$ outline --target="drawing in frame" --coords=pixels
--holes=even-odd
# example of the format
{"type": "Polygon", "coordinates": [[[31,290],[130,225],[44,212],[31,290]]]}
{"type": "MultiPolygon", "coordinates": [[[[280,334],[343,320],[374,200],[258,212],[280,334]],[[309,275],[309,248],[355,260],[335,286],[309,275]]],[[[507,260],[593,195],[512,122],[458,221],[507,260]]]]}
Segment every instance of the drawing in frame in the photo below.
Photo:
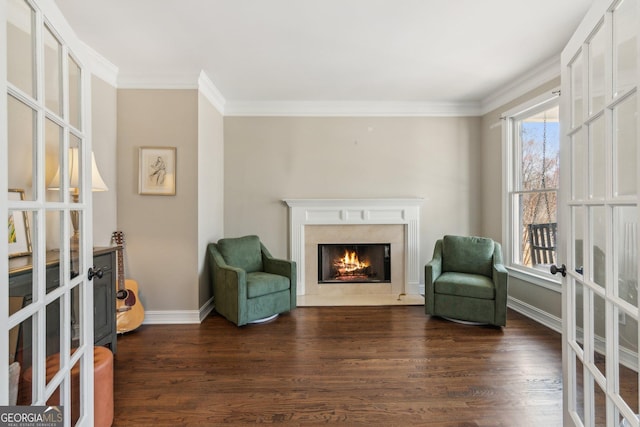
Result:
{"type": "MultiPolygon", "coordinates": [[[[28,216],[26,211],[13,210],[9,211],[8,222],[8,254],[9,258],[28,255],[31,255],[32,251],[28,216]]],[[[25,195],[24,190],[20,189],[8,189],[8,200],[14,201],[25,200],[25,195]]]]}
{"type": "Polygon", "coordinates": [[[139,179],[138,194],[145,195],[164,195],[171,196],[176,194],[176,147],[139,147],[139,179]]]}

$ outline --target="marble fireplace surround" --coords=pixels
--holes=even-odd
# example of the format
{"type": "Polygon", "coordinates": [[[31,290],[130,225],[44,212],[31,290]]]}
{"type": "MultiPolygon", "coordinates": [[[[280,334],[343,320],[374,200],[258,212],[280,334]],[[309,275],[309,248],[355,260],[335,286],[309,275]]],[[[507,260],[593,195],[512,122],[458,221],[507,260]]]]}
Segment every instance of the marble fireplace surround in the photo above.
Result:
{"type": "MultiPolygon", "coordinates": [[[[317,241],[344,233],[346,243],[360,242],[365,243],[385,237],[395,242],[396,249],[392,249],[392,263],[396,263],[400,262],[401,270],[394,273],[392,264],[392,284],[370,288],[367,292],[378,293],[404,293],[408,296],[420,294],[419,283],[420,274],[419,255],[419,224],[420,208],[424,199],[284,199],[289,208],[289,242],[290,258],[297,263],[297,288],[299,296],[317,293],[317,249],[313,249],[317,241]],[[312,240],[307,239],[307,233],[312,240]]],[[[346,290],[347,293],[358,293],[358,286],[354,286],[355,290],[346,290]]]]}

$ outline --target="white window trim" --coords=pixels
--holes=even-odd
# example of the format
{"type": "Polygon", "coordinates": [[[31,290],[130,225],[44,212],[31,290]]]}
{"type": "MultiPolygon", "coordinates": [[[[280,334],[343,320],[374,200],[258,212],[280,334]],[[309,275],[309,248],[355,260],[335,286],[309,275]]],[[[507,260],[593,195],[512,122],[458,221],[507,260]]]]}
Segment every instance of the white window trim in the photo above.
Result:
{"type": "Polygon", "coordinates": [[[508,110],[501,115],[502,123],[502,216],[502,244],[504,253],[505,265],[511,276],[528,282],[535,285],[558,292],[562,292],[561,282],[558,278],[541,270],[512,263],[513,255],[512,233],[514,219],[511,207],[511,193],[513,189],[514,158],[513,133],[513,122],[538,109],[542,110],[559,102],[560,91],[559,86],[550,93],[545,93],[508,110]]]}

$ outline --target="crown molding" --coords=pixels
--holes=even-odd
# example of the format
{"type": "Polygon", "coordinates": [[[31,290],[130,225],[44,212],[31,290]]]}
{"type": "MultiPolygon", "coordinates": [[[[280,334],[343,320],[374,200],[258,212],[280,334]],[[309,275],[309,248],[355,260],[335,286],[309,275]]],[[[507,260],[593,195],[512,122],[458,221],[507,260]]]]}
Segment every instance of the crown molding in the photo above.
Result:
{"type": "Polygon", "coordinates": [[[129,73],[118,73],[116,67],[105,65],[110,63],[99,55],[95,53],[95,61],[102,76],[110,77],[115,72],[117,76],[117,87],[124,89],[198,89],[223,116],[247,116],[270,117],[287,116],[298,117],[472,117],[484,115],[508,103],[530,91],[560,76],[560,55],[555,55],[484,99],[479,101],[452,102],[404,101],[239,101],[227,100],[203,69],[199,74],[192,72],[167,74],[129,73]]]}
{"type": "Polygon", "coordinates": [[[227,101],[225,108],[225,116],[262,116],[327,117],[356,116],[379,117],[447,117],[480,116],[480,104],[476,102],[414,102],[362,101],[233,101],[227,101]]]}
{"type": "Polygon", "coordinates": [[[125,89],[198,89],[198,82],[200,73],[195,72],[175,73],[164,74],[162,73],[155,74],[142,72],[138,73],[125,73],[121,72],[118,77],[118,88],[125,89]]]}
{"type": "Polygon", "coordinates": [[[550,58],[546,61],[540,64],[494,93],[482,100],[481,105],[480,114],[484,115],[512,101],[518,97],[530,91],[535,89],[551,80],[560,76],[560,53],[550,58]]]}
{"type": "Polygon", "coordinates": [[[221,115],[225,116],[225,107],[226,101],[223,95],[217,88],[212,81],[205,72],[206,71],[202,70],[198,78],[198,89],[203,96],[212,104],[221,115]]]}
{"type": "Polygon", "coordinates": [[[117,66],[116,66],[84,42],[80,41],[80,43],[88,61],[89,67],[93,75],[103,80],[114,87],[118,87],[118,74],[119,70],[117,66]]]}

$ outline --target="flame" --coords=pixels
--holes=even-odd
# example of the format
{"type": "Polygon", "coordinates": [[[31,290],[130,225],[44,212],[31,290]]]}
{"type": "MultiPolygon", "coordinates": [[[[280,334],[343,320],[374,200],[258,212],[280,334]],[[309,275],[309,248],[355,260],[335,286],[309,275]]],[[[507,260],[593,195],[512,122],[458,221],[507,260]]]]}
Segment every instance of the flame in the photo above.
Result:
{"type": "Polygon", "coordinates": [[[361,262],[358,257],[355,251],[351,251],[345,250],[345,253],[343,257],[339,259],[336,265],[342,274],[351,272],[359,270],[365,268],[369,266],[369,262],[361,262]]]}

